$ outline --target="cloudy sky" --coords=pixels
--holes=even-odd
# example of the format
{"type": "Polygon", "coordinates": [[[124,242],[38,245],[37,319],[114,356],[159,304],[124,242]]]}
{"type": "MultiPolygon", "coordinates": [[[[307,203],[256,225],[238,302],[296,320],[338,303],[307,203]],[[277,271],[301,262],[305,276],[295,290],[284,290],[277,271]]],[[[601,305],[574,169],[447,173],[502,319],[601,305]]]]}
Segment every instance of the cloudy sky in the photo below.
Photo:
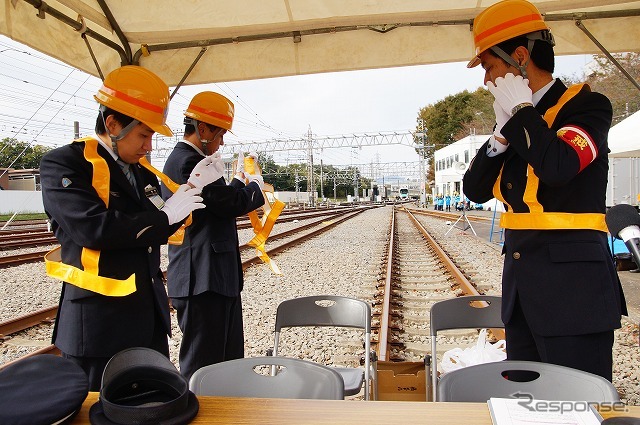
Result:
{"type": "MultiPolygon", "coordinates": [[[[317,137],[412,131],[420,108],[466,89],[472,91],[482,85],[483,73],[480,67],[468,70],[463,62],[444,64],[331,73],[182,87],[173,99],[170,107],[169,124],[173,129],[181,129],[183,113],[194,93],[205,90],[217,91],[229,97],[236,104],[236,116],[233,129],[237,137],[228,137],[228,145],[241,142],[304,138],[309,130],[317,137]]],[[[81,135],[92,133],[97,113],[97,104],[92,97],[100,85],[100,80],[0,35],[0,138],[11,137],[49,146],[59,146],[73,140],[73,121],[79,121],[81,135]]],[[[318,150],[314,152],[315,161],[339,165],[366,164],[373,161],[388,162],[417,161],[417,156],[411,147],[400,145],[318,150]]],[[[556,75],[580,75],[581,68],[590,61],[588,56],[558,57],[556,75]]],[[[306,154],[302,151],[289,151],[273,155],[278,162],[300,162],[306,154]]]]}

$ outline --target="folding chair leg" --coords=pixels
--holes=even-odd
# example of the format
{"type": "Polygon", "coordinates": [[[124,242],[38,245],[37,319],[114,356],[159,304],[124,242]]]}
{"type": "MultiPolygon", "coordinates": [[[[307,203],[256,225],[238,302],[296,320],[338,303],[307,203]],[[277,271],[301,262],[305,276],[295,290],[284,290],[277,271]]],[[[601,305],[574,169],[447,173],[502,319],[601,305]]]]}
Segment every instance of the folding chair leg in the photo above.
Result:
{"type": "Polygon", "coordinates": [[[426,385],[425,390],[426,402],[433,401],[433,395],[431,377],[431,362],[432,360],[431,355],[427,354],[424,359],[425,371],[425,383],[426,385]]]}

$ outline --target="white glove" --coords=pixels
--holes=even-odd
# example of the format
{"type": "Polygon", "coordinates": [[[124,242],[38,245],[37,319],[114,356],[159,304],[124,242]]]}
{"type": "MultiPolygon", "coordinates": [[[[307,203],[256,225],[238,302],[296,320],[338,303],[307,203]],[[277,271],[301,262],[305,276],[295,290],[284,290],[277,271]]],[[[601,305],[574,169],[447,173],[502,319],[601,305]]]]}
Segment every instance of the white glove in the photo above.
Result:
{"type": "Polygon", "coordinates": [[[236,173],[244,173],[244,156],[243,152],[239,152],[238,155],[236,167],[236,173]]]}
{"type": "Polygon", "coordinates": [[[264,180],[262,176],[258,174],[251,174],[245,173],[245,177],[249,182],[249,184],[253,182],[257,183],[261,190],[263,190],[264,186],[264,180]]]}
{"type": "Polygon", "coordinates": [[[523,79],[522,75],[515,76],[511,72],[502,77],[497,77],[495,84],[490,81],[487,82],[487,88],[493,95],[504,111],[511,116],[512,109],[519,104],[526,103],[533,105],[532,96],[532,92],[529,86],[529,79],[523,79]]]}
{"type": "Polygon", "coordinates": [[[194,187],[200,190],[205,186],[219,179],[223,176],[224,167],[224,163],[219,152],[213,154],[202,159],[193,169],[188,180],[194,187]]]}
{"type": "Polygon", "coordinates": [[[192,188],[186,184],[182,184],[179,188],[171,197],[166,200],[165,204],[161,210],[166,214],[170,225],[174,224],[184,219],[194,210],[204,208],[203,199],[199,194],[201,189],[197,188],[192,188]]]}
{"type": "Polygon", "coordinates": [[[255,164],[258,165],[258,154],[254,152],[250,152],[252,153],[249,153],[249,157],[252,158],[255,164]]]}
{"type": "Polygon", "coordinates": [[[493,106],[496,118],[496,126],[494,132],[494,137],[504,138],[501,132],[502,128],[511,117],[512,116],[505,111],[496,100],[493,104],[493,106]]]}
{"type": "MultiPolygon", "coordinates": [[[[245,157],[243,152],[239,152],[237,162],[236,169],[236,173],[243,173],[245,172],[244,165],[244,161],[245,157]]],[[[248,156],[253,159],[254,162],[257,166],[258,162],[258,157],[257,153],[253,152],[248,155],[248,156]]]]}

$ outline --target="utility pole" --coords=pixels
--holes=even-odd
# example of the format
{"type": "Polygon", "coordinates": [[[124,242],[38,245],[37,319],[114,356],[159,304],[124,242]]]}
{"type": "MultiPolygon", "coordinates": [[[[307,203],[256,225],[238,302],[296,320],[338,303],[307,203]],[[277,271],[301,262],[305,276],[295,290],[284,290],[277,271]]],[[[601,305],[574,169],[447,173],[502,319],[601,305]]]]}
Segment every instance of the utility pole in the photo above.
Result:
{"type": "Polygon", "coordinates": [[[420,206],[425,208],[426,204],[426,184],[425,179],[426,173],[425,160],[425,156],[427,144],[427,129],[424,120],[420,119],[419,125],[421,130],[415,134],[420,140],[420,146],[418,147],[419,159],[420,187],[420,206]]]}
{"type": "Polygon", "coordinates": [[[308,148],[308,169],[307,188],[309,203],[311,207],[315,206],[315,189],[313,167],[313,146],[312,131],[309,125],[307,136],[308,148]]]}
{"type": "Polygon", "coordinates": [[[354,198],[357,198],[358,196],[359,189],[357,175],[357,168],[353,168],[353,175],[354,193],[354,198]]]}
{"type": "Polygon", "coordinates": [[[299,183],[298,171],[296,169],[295,174],[295,187],[296,199],[296,203],[299,203],[299,197],[298,195],[299,191],[299,187],[298,183],[299,183]]]}
{"type": "Polygon", "coordinates": [[[323,181],[323,161],[321,158],[320,163],[320,199],[324,200],[323,181]]]}

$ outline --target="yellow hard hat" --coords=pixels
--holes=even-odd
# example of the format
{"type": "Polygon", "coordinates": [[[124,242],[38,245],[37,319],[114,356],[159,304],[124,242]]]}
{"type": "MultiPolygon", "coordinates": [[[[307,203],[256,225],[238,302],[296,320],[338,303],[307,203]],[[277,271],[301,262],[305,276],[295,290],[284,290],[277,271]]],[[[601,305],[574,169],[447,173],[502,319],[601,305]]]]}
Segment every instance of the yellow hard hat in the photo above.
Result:
{"type": "Polygon", "coordinates": [[[171,129],[165,124],[169,106],[169,90],[167,85],[154,73],[140,66],[127,65],[116,69],[107,75],[102,86],[94,97],[98,103],[132,118],[145,124],[158,133],[168,136],[173,136],[171,129]]]}
{"type": "Polygon", "coordinates": [[[503,0],[487,8],[474,19],[473,26],[473,31],[475,50],[475,57],[471,59],[467,66],[469,68],[477,66],[480,62],[479,55],[491,47],[510,39],[537,31],[550,31],[535,5],[525,0],[503,0]]]}
{"type": "Polygon", "coordinates": [[[196,94],[193,98],[184,114],[187,117],[219,127],[224,129],[230,131],[233,123],[234,115],[234,105],[229,99],[222,95],[211,91],[207,91],[196,94]]]}

